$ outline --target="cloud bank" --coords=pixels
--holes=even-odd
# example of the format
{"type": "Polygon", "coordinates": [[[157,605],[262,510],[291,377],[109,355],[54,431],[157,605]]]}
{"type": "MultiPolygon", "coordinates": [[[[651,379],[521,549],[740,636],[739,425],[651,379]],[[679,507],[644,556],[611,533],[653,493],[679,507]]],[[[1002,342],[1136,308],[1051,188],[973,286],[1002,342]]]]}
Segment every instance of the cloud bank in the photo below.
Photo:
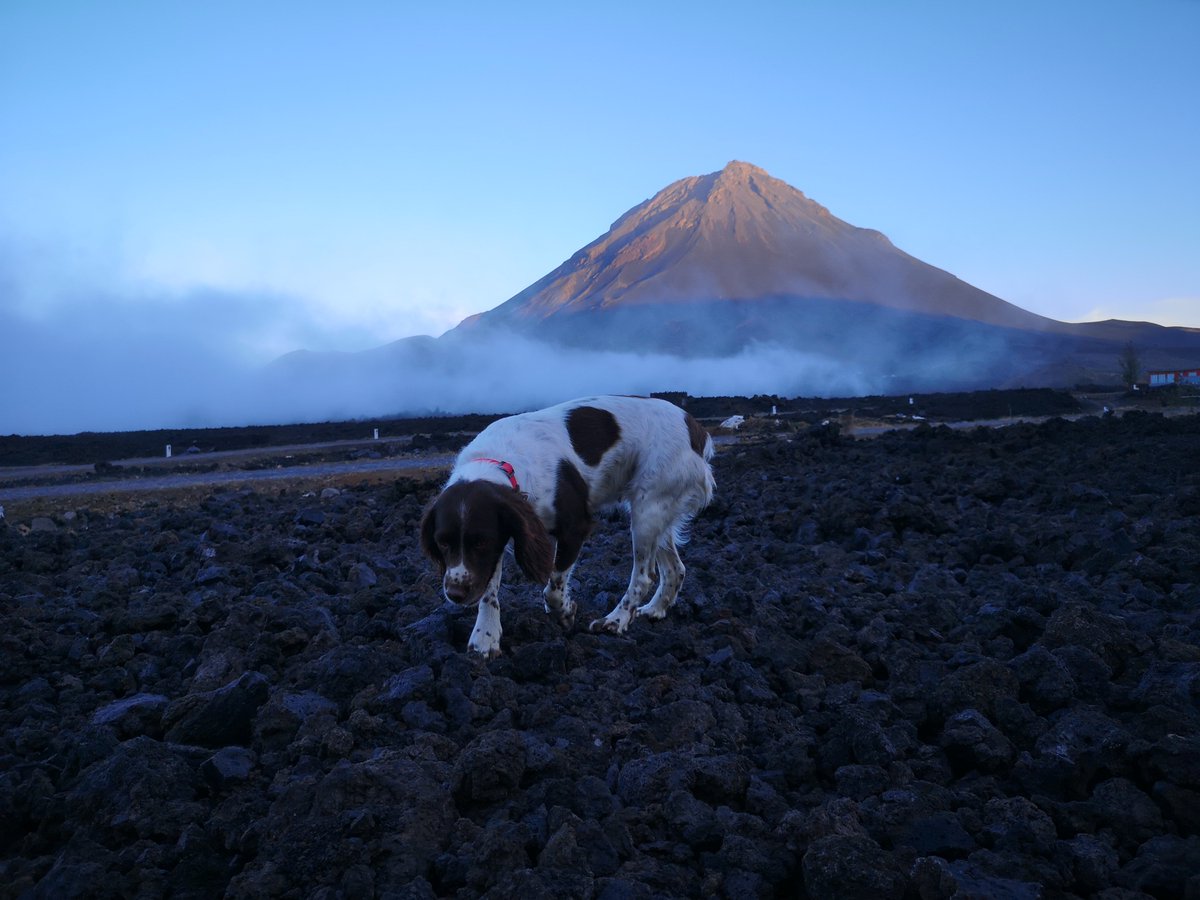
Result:
{"type": "Polygon", "coordinates": [[[6,338],[0,369],[0,434],[43,434],[313,421],[443,413],[520,411],[591,393],[644,393],[680,389],[695,395],[779,393],[783,394],[864,393],[878,386],[822,356],[761,345],[732,357],[686,359],[663,354],[599,351],[558,347],[514,335],[498,334],[472,340],[409,338],[363,353],[298,352],[264,364],[259,359],[264,340],[300,347],[314,337],[330,340],[293,300],[279,295],[200,291],[167,297],[79,291],[31,310],[22,308],[11,291],[0,293],[0,330],[6,338]]]}
{"type": "Polygon", "coordinates": [[[0,243],[0,434],[78,432],[234,421],[235,413],[225,412],[253,380],[256,369],[271,358],[297,346],[322,346],[354,337],[344,328],[329,328],[303,300],[271,292],[239,292],[202,289],[174,292],[150,286],[131,285],[89,260],[27,244],[0,243]]]}
{"type": "Polygon", "coordinates": [[[301,297],[269,290],[175,289],[135,281],[110,261],[120,253],[102,256],[51,242],[0,238],[0,434],[63,433],[278,421],[260,384],[262,365],[299,346],[325,350],[348,346],[370,346],[379,342],[378,332],[301,297]]]}
{"type": "MultiPolygon", "coordinates": [[[[891,373],[918,365],[885,327],[857,320],[850,347],[814,340],[803,351],[774,344],[764,338],[737,353],[699,358],[624,349],[633,339],[628,321],[607,336],[586,326],[576,332],[592,342],[569,348],[502,331],[454,331],[440,338],[408,338],[358,353],[334,352],[331,347],[363,345],[367,338],[344,325],[331,325],[322,311],[303,299],[279,293],[206,289],[175,291],[124,284],[114,277],[101,289],[104,274],[18,259],[0,243],[0,434],[42,434],[317,421],[465,412],[517,412],[593,393],[641,394],[682,390],[694,395],[854,396],[909,388],[913,377],[939,383],[964,370],[964,359],[974,367],[1004,356],[1004,347],[961,340],[941,349],[922,347],[917,371],[902,386],[890,380],[891,373]],[[287,353],[298,346],[320,351],[287,353]]],[[[698,314],[687,326],[699,333],[726,326],[698,314]]],[[[703,341],[694,346],[723,346],[703,341]]]]}
{"type": "Polygon", "coordinates": [[[311,416],[313,409],[337,419],[378,415],[524,411],[579,396],[604,393],[641,394],[663,391],[685,391],[693,395],[822,394],[832,392],[850,395],[868,392],[872,380],[820,356],[773,346],[756,346],[734,356],[715,358],[684,358],[662,354],[582,350],[557,346],[513,334],[494,334],[482,339],[409,339],[364,354],[320,355],[301,354],[283,359],[263,372],[258,382],[274,411],[289,418],[311,416]]]}

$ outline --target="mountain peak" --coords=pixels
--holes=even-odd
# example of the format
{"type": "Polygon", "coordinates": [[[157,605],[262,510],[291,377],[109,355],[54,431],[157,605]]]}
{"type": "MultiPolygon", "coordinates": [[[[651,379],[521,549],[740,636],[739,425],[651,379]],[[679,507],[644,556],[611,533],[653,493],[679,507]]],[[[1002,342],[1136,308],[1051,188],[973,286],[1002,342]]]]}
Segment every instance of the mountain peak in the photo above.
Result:
{"type": "Polygon", "coordinates": [[[753,176],[761,176],[770,177],[766,171],[759,167],[747,162],[736,160],[731,160],[718,174],[722,176],[726,176],[730,178],[743,179],[753,176]]]}
{"type": "Polygon", "coordinates": [[[606,233],[571,256],[564,264],[480,319],[532,324],[554,316],[624,307],[788,298],[798,301],[848,301],[1020,327],[1041,327],[1048,321],[1011,305],[899,251],[882,233],[848,224],[792,186],[745,161],[733,160],[718,172],[679,179],[621,216],[606,233]]]}
{"type": "Polygon", "coordinates": [[[745,194],[745,201],[753,205],[764,201],[769,205],[775,200],[780,200],[785,195],[790,195],[794,198],[803,197],[802,193],[786,183],[771,176],[764,169],[745,162],[735,160],[728,163],[722,170],[701,178],[711,183],[710,201],[718,201],[745,194]]]}
{"type": "Polygon", "coordinates": [[[790,195],[794,197],[804,197],[803,193],[785,182],[772,176],[762,168],[743,161],[732,160],[722,169],[706,177],[712,179],[715,185],[730,187],[746,188],[762,196],[766,192],[776,192],[790,195]]]}
{"type": "MultiPolygon", "coordinates": [[[[721,230],[733,225],[735,233],[741,225],[742,234],[736,236],[739,243],[746,243],[748,232],[755,232],[770,243],[777,234],[820,221],[822,227],[838,221],[823,207],[786,182],[772,176],[765,170],[748,162],[733,160],[719,171],[678,182],[689,186],[692,198],[707,207],[702,216],[721,230]]],[[[650,201],[653,205],[674,200],[671,188],[667,188],[650,201]]]]}

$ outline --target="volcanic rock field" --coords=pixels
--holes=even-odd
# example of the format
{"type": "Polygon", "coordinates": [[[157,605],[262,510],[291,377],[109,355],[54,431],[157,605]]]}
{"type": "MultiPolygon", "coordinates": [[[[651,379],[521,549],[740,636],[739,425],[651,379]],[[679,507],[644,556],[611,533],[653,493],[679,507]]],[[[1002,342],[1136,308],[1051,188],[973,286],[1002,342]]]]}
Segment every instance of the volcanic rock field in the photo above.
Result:
{"type": "Polygon", "coordinates": [[[510,561],[502,594],[503,656],[487,663],[465,652],[474,613],[448,608],[414,535],[423,508],[441,485],[432,475],[320,488],[226,487],[183,498],[145,497],[123,508],[79,507],[0,522],[0,895],[7,897],[566,898],[1200,898],[1200,416],[1124,415],[958,430],[934,426],[854,441],[831,427],[766,426],[722,445],[715,460],[718,499],[695,521],[680,602],[663,622],[636,622],[625,637],[587,634],[585,623],[609,610],[628,581],[629,545],[622,514],[603,514],[574,574],[580,625],[564,635],[510,561]]]}

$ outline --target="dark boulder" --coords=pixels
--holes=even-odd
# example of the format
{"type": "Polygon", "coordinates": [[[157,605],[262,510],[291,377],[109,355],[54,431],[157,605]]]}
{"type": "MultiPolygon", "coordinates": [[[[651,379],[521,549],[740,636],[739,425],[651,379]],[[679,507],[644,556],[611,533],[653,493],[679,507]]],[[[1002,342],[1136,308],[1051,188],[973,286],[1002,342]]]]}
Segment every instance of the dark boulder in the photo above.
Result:
{"type": "Polygon", "coordinates": [[[166,732],[166,739],[173,742],[215,748],[236,744],[246,744],[250,739],[255,716],[267,699],[270,691],[269,683],[264,675],[256,672],[248,672],[226,686],[216,690],[186,695],[168,705],[163,715],[163,726],[166,732]]]}

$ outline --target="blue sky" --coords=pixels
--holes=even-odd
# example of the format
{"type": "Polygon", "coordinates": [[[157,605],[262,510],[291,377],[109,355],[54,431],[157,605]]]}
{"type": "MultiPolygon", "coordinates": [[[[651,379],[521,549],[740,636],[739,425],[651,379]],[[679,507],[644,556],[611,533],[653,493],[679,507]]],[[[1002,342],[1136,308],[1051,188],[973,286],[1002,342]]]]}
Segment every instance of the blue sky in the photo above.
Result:
{"type": "Polygon", "coordinates": [[[603,232],[620,214],[678,178],[717,170],[734,158],[758,164],[856,225],[878,229],[911,254],[1032,311],[1068,321],[1115,317],[1200,325],[1200,1],[1112,0],[1035,2],[535,3],[80,2],[7,0],[0,5],[0,314],[43,329],[112,328],[118,345],[131,326],[223,347],[252,361],[298,348],[358,350],[415,333],[440,333],[467,315],[500,304],[603,232]]]}

